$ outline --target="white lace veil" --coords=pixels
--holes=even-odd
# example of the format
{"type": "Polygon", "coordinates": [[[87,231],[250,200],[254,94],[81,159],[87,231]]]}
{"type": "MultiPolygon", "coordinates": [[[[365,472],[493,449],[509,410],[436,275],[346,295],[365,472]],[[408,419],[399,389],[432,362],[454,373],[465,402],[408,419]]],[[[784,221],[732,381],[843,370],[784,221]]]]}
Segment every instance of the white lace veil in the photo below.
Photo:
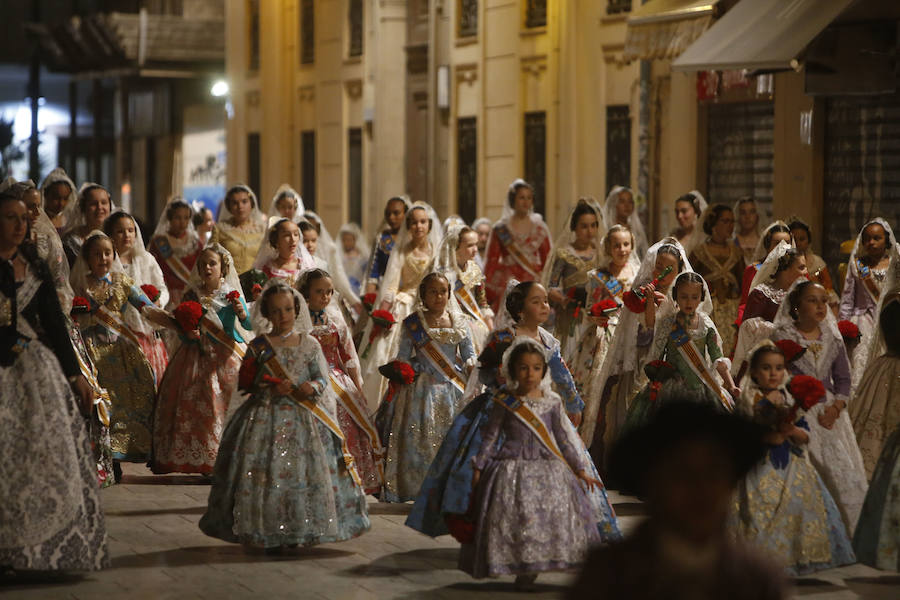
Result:
{"type": "Polygon", "coordinates": [[[270,226],[283,218],[277,207],[278,200],[283,197],[293,200],[295,211],[292,219],[295,223],[299,223],[302,219],[305,211],[305,207],[301,195],[287,183],[283,183],[276,191],[270,203],[268,210],[267,221],[270,226]]]}
{"type": "MultiPolygon", "coordinates": [[[[238,291],[243,299],[243,294],[238,275],[234,267],[233,258],[230,252],[220,244],[214,242],[206,245],[202,250],[213,250],[221,256],[223,271],[227,265],[227,271],[222,278],[222,287],[219,289],[227,293],[233,290],[238,291]]],[[[188,287],[188,289],[193,289],[198,295],[202,294],[202,279],[199,273],[200,264],[199,259],[191,271],[188,287]]]]}
{"type": "MultiPolygon", "coordinates": [[[[753,254],[753,259],[757,262],[763,262],[766,258],[768,254],[768,250],[765,243],[767,237],[772,229],[779,225],[787,228],[787,224],[781,220],[776,220],[764,228],[760,235],[759,240],[753,254]]],[[[790,247],[795,247],[793,239],[793,235],[791,238],[790,247]]]]}
{"type": "MultiPolygon", "coordinates": [[[[269,239],[271,233],[283,222],[290,220],[286,218],[279,218],[269,226],[264,235],[251,269],[261,270],[271,261],[278,257],[277,250],[270,244],[269,239]]],[[[316,265],[314,260],[302,242],[302,231],[294,254],[298,260],[298,269],[301,270],[315,268],[316,265]]]]}
{"type": "MultiPolygon", "coordinates": [[[[820,285],[815,282],[810,282],[805,279],[799,279],[792,284],[780,305],[773,321],[774,329],[792,327],[795,322],[791,315],[790,302],[791,294],[800,286],[805,284],[816,285],[820,285]]],[[[836,319],[832,310],[826,310],[826,316],[824,321],[820,325],[823,336],[830,334],[838,343],[843,344],[843,338],[838,328],[836,319]]]]}
{"type": "Polygon", "coordinates": [[[131,214],[121,209],[110,213],[104,222],[104,229],[108,223],[112,223],[113,217],[117,220],[126,217],[130,219],[135,229],[135,238],[131,253],[132,262],[139,257],[147,257],[155,262],[155,258],[150,255],[146,248],[141,231],[140,227],[137,222],[131,214]]]}
{"type": "Polygon", "coordinates": [[[366,244],[363,233],[359,225],[353,222],[350,222],[343,225],[338,232],[338,239],[336,243],[339,258],[343,261],[345,260],[345,255],[342,242],[340,238],[344,233],[352,234],[355,239],[355,247],[362,258],[368,261],[370,253],[370,249],[366,244]]]}
{"type": "MultiPolygon", "coordinates": [[[[390,255],[374,306],[378,307],[382,301],[393,302],[395,292],[399,289],[402,268],[405,261],[406,253],[410,238],[409,231],[405,221],[399,233],[393,250],[390,255]]],[[[412,210],[421,209],[425,210],[431,222],[431,229],[428,235],[433,259],[439,249],[443,236],[441,224],[434,209],[427,203],[416,201],[407,210],[407,218],[412,210]]]]}
{"type": "Polygon", "coordinates": [[[511,278],[507,283],[498,308],[498,311],[494,319],[494,330],[498,331],[515,326],[516,321],[509,312],[506,307],[506,300],[509,294],[520,282],[514,278],[511,278]]]}
{"type": "Polygon", "coordinates": [[[782,240],[768,255],[763,263],[758,269],[751,283],[750,288],[751,291],[759,285],[763,283],[772,283],[776,274],[779,261],[793,246],[782,240]]]}
{"type": "MultiPolygon", "coordinates": [[[[608,269],[612,263],[612,257],[607,249],[607,241],[609,236],[616,231],[607,230],[600,243],[600,250],[598,262],[598,269],[604,270],[608,269]]],[[[627,264],[631,269],[633,273],[637,273],[641,265],[641,261],[635,250],[635,242],[633,233],[629,229],[621,231],[626,231],[632,235],[632,251],[629,256],[627,264]]]]}
{"type": "Polygon", "coordinates": [[[703,231],[702,225],[704,216],[708,208],[708,203],[700,192],[695,189],[687,193],[694,197],[693,204],[696,213],[698,213],[691,236],[690,236],[684,249],[689,256],[696,245],[704,240],[706,235],[703,231]]]}
{"type": "MultiPolygon", "coordinates": [[[[88,247],[88,241],[97,237],[108,239],[115,249],[113,241],[103,232],[99,230],[93,230],[85,238],[81,253],[76,259],[71,270],[70,280],[73,293],[78,296],[87,296],[87,291],[92,275],[86,259],[84,250],[88,247]]],[[[154,329],[141,315],[140,311],[126,301],[123,319],[132,330],[148,336],[153,334],[154,329]]],[[[117,253],[109,270],[109,275],[116,273],[127,276],[117,253]]]]}
{"type": "MultiPolygon", "coordinates": [[[[169,219],[168,215],[170,207],[175,203],[179,203],[188,208],[191,212],[191,218],[196,211],[192,205],[179,196],[174,196],[169,199],[166,205],[163,209],[153,233],[153,237],[163,236],[169,233],[169,219]]],[[[192,217],[188,222],[187,235],[191,238],[197,238],[198,235],[194,226],[192,217]]]]}
{"type": "MultiPolygon", "coordinates": [[[[57,167],[50,172],[41,184],[40,191],[41,193],[42,207],[45,207],[45,195],[48,188],[53,185],[61,182],[67,184],[70,190],[66,207],[77,205],[77,188],[73,181],[69,177],[64,169],[57,167]]],[[[63,220],[63,228],[69,228],[68,223],[63,220]]],[[[65,209],[61,213],[65,215],[65,209]]]]}
{"type": "Polygon", "coordinates": [[[116,212],[117,208],[111,197],[108,190],[102,185],[92,182],[84,182],[78,190],[76,201],[68,203],[62,214],[65,223],[66,231],[76,230],[86,225],[84,213],[81,206],[85,193],[95,189],[101,189],[107,192],[109,199],[109,214],[111,215],[116,212]]]}
{"type": "MultiPolygon", "coordinates": [[[[457,261],[456,254],[458,248],[460,235],[464,229],[472,231],[464,222],[456,222],[450,224],[442,241],[436,256],[429,267],[429,271],[434,270],[442,273],[450,279],[451,289],[459,275],[460,271],[457,261]]],[[[466,271],[478,267],[474,264],[474,260],[470,260],[465,267],[466,271]]],[[[482,273],[481,280],[485,279],[482,273]]]]}
{"type": "Polygon", "coordinates": [[[603,220],[607,231],[617,223],[617,206],[619,195],[624,191],[631,192],[634,203],[634,209],[627,219],[627,225],[632,232],[634,239],[634,245],[633,252],[637,254],[639,260],[648,249],[648,240],[642,223],[638,213],[638,201],[637,194],[630,188],[624,186],[616,185],[610,191],[604,203],[603,210],[603,220]]]}
{"type": "Polygon", "coordinates": [[[345,301],[353,305],[359,304],[360,300],[358,293],[353,288],[349,281],[338,251],[338,245],[328,231],[322,219],[315,212],[308,210],[303,213],[303,217],[312,224],[318,224],[319,234],[316,251],[316,256],[326,261],[329,273],[336,289],[345,301]]]}
{"type": "MultiPolygon", "coordinates": [[[[597,390],[603,390],[610,377],[633,371],[638,382],[642,379],[644,373],[638,373],[642,366],[638,362],[638,351],[636,341],[643,314],[636,314],[624,307],[620,312],[619,321],[606,358],[600,371],[597,390]]],[[[641,264],[632,286],[635,289],[651,281],[660,247],[671,246],[678,252],[683,262],[682,272],[693,270],[689,262],[684,249],[675,238],[666,237],[650,247],[641,264]]],[[[675,309],[672,295],[673,283],[667,291],[668,302],[658,310],[656,317],[657,322],[675,309]]]]}
{"type": "Polygon", "coordinates": [[[249,219],[253,223],[265,229],[267,222],[265,215],[262,213],[257,196],[249,186],[245,184],[240,183],[232,186],[228,189],[219,209],[219,214],[217,222],[218,224],[226,223],[230,224],[233,215],[228,207],[227,197],[229,193],[235,190],[240,190],[249,194],[253,207],[249,219]]]}
{"type": "MultiPolygon", "coordinates": [[[[271,288],[276,287],[282,290],[290,291],[293,297],[298,298],[300,303],[300,309],[295,318],[293,331],[301,333],[309,333],[313,327],[307,302],[300,292],[296,289],[277,279],[272,279],[267,282],[263,288],[263,294],[271,288]]],[[[270,332],[273,324],[266,318],[262,316],[262,300],[263,296],[261,295],[258,301],[254,302],[250,310],[251,321],[254,325],[255,332],[260,335],[265,334],[270,332]]]]}
{"type": "MultiPolygon", "coordinates": [[[[500,372],[505,379],[509,382],[508,387],[512,393],[516,391],[509,386],[515,385],[515,382],[511,382],[508,376],[509,370],[509,362],[514,350],[521,346],[527,346],[535,352],[540,354],[546,363],[550,360],[546,349],[542,344],[530,337],[526,336],[517,336],[503,353],[501,361],[500,372]]],[[[552,395],[562,406],[562,400],[556,393],[552,391],[552,383],[550,375],[549,364],[540,384],[540,388],[544,395],[552,395]]]]}
{"type": "Polygon", "coordinates": [[[595,199],[590,197],[584,197],[579,199],[569,212],[561,227],[560,232],[553,241],[551,249],[541,274],[540,283],[547,289],[550,280],[557,251],[571,245],[575,240],[575,233],[570,227],[572,218],[576,210],[582,205],[587,205],[593,212],[598,221],[597,233],[592,241],[595,249],[594,261],[598,260],[602,249],[602,241],[606,231],[606,227],[604,223],[604,210],[595,199]]]}
{"type": "MultiPolygon", "coordinates": [[[[898,241],[893,232],[891,227],[886,220],[880,217],[877,217],[866,222],[861,228],[855,240],[847,265],[847,269],[848,275],[853,272],[853,275],[858,277],[858,267],[857,263],[859,256],[859,250],[862,246],[862,236],[865,229],[872,224],[877,224],[882,226],[889,237],[891,247],[886,250],[886,254],[890,257],[890,264],[888,268],[888,276],[892,276],[894,270],[900,267],[900,248],[898,248],[898,241]]],[[[885,290],[889,289],[887,278],[883,283],[881,289],[885,290]]]]}

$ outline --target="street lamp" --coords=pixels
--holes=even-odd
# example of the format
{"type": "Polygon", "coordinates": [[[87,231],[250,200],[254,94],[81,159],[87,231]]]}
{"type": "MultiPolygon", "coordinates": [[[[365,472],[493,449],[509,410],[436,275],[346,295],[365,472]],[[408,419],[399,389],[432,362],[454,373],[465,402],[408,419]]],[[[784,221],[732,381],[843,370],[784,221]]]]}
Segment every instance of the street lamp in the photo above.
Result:
{"type": "Polygon", "coordinates": [[[228,83],[224,80],[218,80],[210,87],[210,94],[215,97],[222,97],[226,96],[229,92],[229,87],[228,83]]]}

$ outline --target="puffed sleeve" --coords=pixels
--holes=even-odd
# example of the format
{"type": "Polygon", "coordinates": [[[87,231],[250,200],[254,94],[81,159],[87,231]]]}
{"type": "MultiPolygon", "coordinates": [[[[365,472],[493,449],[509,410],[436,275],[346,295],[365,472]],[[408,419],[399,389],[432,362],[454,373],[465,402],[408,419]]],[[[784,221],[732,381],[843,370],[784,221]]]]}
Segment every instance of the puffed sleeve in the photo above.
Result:
{"type": "Polygon", "coordinates": [[[556,390],[562,398],[567,412],[573,414],[582,412],[584,408],[584,403],[578,392],[572,375],[562,358],[558,347],[554,347],[548,362],[552,381],[556,385],[556,390]]]}
{"type": "Polygon", "coordinates": [[[836,398],[848,402],[851,386],[851,373],[850,366],[846,350],[841,339],[834,342],[840,345],[838,354],[832,364],[831,369],[831,375],[833,386],[833,392],[836,398]]]}
{"type": "Polygon", "coordinates": [[[472,336],[470,334],[459,343],[459,349],[460,357],[465,364],[473,364],[477,359],[472,341],[472,336]]]}

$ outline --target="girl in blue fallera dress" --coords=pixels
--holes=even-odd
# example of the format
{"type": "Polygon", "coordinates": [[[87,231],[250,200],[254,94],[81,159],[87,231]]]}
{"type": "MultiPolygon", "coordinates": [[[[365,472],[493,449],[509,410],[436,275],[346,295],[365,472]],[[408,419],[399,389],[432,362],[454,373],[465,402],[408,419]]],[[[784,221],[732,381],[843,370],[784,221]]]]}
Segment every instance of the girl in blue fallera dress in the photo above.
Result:
{"type": "Polygon", "coordinates": [[[737,407],[738,412],[766,426],[768,430],[765,440],[769,449],[765,457],[739,484],[729,522],[731,529],[739,536],[764,549],[781,563],[790,575],[799,575],[853,563],[855,559],[840,513],[817,470],[811,463],[805,447],[809,440],[807,419],[802,408],[792,409],[799,401],[788,392],[789,381],[784,352],[767,339],[751,353],[749,373],[742,381],[742,392],[737,407]]]}
{"type": "Polygon", "coordinates": [[[415,309],[402,323],[396,360],[411,364],[416,374],[414,382],[400,387],[395,396],[388,392],[380,406],[375,420],[386,452],[384,501],[404,502],[415,498],[433,458],[453,420],[463,407],[463,396],[467,374],[476,360],[468,322],[451,297],[448,279],[440,273],[432,272],[424,277],[419,286],[419,299],[415,309]]]}
{"type": "MultiPolygon", "coordinates": [[[[493,404],[491,397],[505,382],[501,367],[501,357],[516,338],[529,338],[540,344],[547,358],[549,377],[567,418],[562,425],[571,443],[587,455],[587,451],[580,442],[572,420],[577,420],[584,406],[571,375],[561,357],[557,340],[541,326],[550,313],[546,290],[536,282],[517,283],[514,279],[508,287],[496,320],[497,327],[489,338],[485,349],[479,357],[479,367],[470,378],[467,395],[485,390],[468,404],[454,421],[430,467],[406,523],[410,527],[433,537],[449,533],[446,520],[469,512],[473,477],[472,457],[478,453],[482,445],[483,430],[489,420],[493,404]]],[[[589,497],[596,515],[596,524],[602,540],[608,541],[620,538],[616,517],[601,485],[590,490],[589,497]]],[[[588,460],[587,465],[592,477],[600,480],[593,462],[588,460]]]]}
{"type": "Polygon", "coordinates": [[[318,343],[309,333],[312,327],[306,302],[298,292],[279,282],[269,283],[254,307],[257,330],[270,332],[252,340],[242,364],[239,386],[252,394],[227,423],[217,457],[207,511],[200,521],[200,529],[212,537],[277,552],[286,547],[305,546],[346,540],[360,535],[370,528],[364,495],[337,420],[335,398],[328,384],[328,367],[318,343]]]}

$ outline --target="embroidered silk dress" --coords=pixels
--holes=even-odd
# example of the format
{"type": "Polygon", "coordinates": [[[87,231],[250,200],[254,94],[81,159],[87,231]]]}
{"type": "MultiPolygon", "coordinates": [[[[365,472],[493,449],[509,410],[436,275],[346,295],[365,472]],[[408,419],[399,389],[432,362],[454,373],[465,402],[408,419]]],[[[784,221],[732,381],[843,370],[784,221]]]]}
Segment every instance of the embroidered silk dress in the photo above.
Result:
{"type": "Polygon", "coordinates": [[[201,325],[201,338],[197,340],[184,338],[180,347],[174,356],[159,389],[154,414],[152,471],[159,474],[175,472],[209,474],[213,472],[228,409],[235,395],[242,353],[247,347],[235,324],[239,323],[248,331],[251,327],[248,308],[242,297],[241,303],[247,316],[240,322],[231,303],[225,298],[231,287],[224,283],[212,296],[200,296],[194,288],[188,290],[183,299],[200,302],[206,309],[212,326],[201,325]],[[229,347],[213,336],[214,332],[235,343],[229,347]]]}
{"type": "Polygon", "coordinates": [[[574,364],[579,344],[588,325],[592,325],[585,317],[587,293],[586,289],[589,279],[589,272],[597,266],[598,253],[594,250],[590,255],[581,255],[569,244],[556,250],[551,258],[552,263],[548,285],[560,291],[569,301],[566,306],[554,305],[556,317],[555,328],[556,338],[560,340],[562,357],[569,366],[574,364]]]}
{"type": "Polygon", "coordinates": [[[336,408],[338,421],[363,483],[363,488],[366,493],[377,493],[383,484],[382,469],[382,450],[374,424],[369,416],[366,401],[360,390],[360,383],[350,376],[349,369],[356,369],[359,373],[360,366],[349,330],[345,323],[332,320],[326,312],[311,311],[313,326],[311,334],[319,343],[329,367],[330,385],[336,386],[337,401],[336,408]]]}
{"type": "MultiPolygon", "coordinates": [[[[878,300],[860,277],[858,269],[848,268],[840,303],[838,319],[843,320],[848,320],[856,324],[859,329],[862,341],[853,353],[852,371],[854,382],[858,382],[865,371],[867,359],[864,352],[868,347],[868,341],[876,334],[877,320],[876,312],[878,300]]],[[[884,291],[884,284],[891,266],[886,269],[870,269],[870,277],[877,283],[879,288],[884,291]]]]}
{"type": "Polygon", "coordinates": [[[558,399],[551,393],[539,397],[521,399],[541,420],[565,458],[565,464],[517,417],[505,408],[492,402],[490,417],[484,430],[480,450],[472,460],[474,467],[482,471],[475,493],[474,508],[476,521],[474,542],[461,547],[459,567],[477,578],[573,569],[580,565],[590,547],[604,541],[596,527],[597,520],[588,496],[574,473],[589,469],[587,456],[564,430],[564,421],[568,420],[558,399]]]}
{"type": "MultiPolygon", "coordinates": [[[[855,559],[847,532],[836,504],[815,467],[811,463],[806,449],[786,441],[779,446],[769,446],[765,457],[744,479],[739,485],[729,517],[729,526],[731,530],[766,552],[784,566],[789,574],[795,576],[854,563],[855,559]]],[[[743,391],[739,411],[749,416],[759,412],[764,404],[753,400],[759,389],[748,378],[743,381],[749,389],[743,391]]],[[[795,424],[802,429],[808,429],[806,417],[800,416],[795,424]]],[[[782,396],[788,397],[782,387],[782,396]]]]}
{"type": "Polygon", "coordinates": [[[695,271],[705,279],[709,287],[714,312],[709,315],[716,326],[722,341],[722,349],[726,356],[730,356],[734,351],[736,331],[734,324],[738,316],[738,309],[741,299],[741,285],[744,269],[743,253],[736,246],[729,244],[725,247],[730,251],[727,257],[716,255],[711,250],[712,245],[708,242],[695,248],[689,259],[695,271]]]}
{"type": "MultiPolygon", "coordinates": [[[[252,395],[228,421],[217,458],[207,509],[199,524],[203,533],[227,541],[265,547],[299,545],[308,546],[351,539],[365,533],[370,527],[364,494],[347,470],[340,439],[308,410],[291,397],[278,395],[271,386],[260,387],[262,372],[260,367],[251,385],[252,395]]],[[[324,364],[318,342],[302,333],[299,345],[274,347],[274,354],[294,385],[309,382],[317,394],[313,401],[333,419],[337,417],[334,396],[327,391],[328,374],[321,369],[324,364]]],[[[257,361],[253,341],[245,357],[243,370],[257,361]]]]}
{"type": "Polygon", "coordinates": [[[144,463],[149,457],[152,442],[151,433],[154,401],[156,390],[154,374],[139,344],[135,343],[129,335],[120,335],[111,329],[98,315],[100,305],[114,315],[123,315],[128,309],[129,304],[137,310],[152,303],[141,290],[134,286],[132,279],[123,273],[113,272],[105,277],[106,286],[94,278],[85,292],[91,305],[91,313],[77,316],[78,324],[92,360],[97,369],[99,384],[109,392],[112,408],[110,429],[113,457],[118,460],[144,463]]]}
{"type": "Polygon", "coordinates": [[[170,310],[179,304],[190,280],[190,274],[203,246],[199,239],[196,235],[190,235],[186,232],[180,239],[167,234],[152,238],[148,250],[156,259],[162,272],[165,284],[169,292],[169,302],[163,305],[165,309],[170,310]]]}
{"type": "Polygon", "coordinates": [[[66,377],[78,375],[80,370],[68,336],[62,313],[49,270],[43,261],[37,259],[28,265],[24,279],[16,282],[13,266],[8,261],[0,261],[0,424],[0,502],[0,565],[23,570],[97,570],[109,565],[104,518],[99,499],[96,464],[91,451],[88,430],[66,377]]]}
{"type": "Polygon", "coordinates": [[[886,440],[896,430],[900,428],[900,356],[888,350],[886,353],[871,360],[856,390],[849,408],[850,415],[868,478],[872,477],[886,440]]]}
{"type": "MultiPolygon", "coordinates": [[[[157,386],[162,379],[168,363],[169,357],[164,341],[151,324],[136,313],[130,313],[128,317],[139,317],[129,319],[138,338],[141,348],[153,371],[157,386]]],[[[169,299],[169,293],[161,270],[155,259],[149,253],[145,252],[141,254],[135,254],[130,263],[122,263],[124,271],[134,282],[135,286],[140,287],[147,284],[152,285],[160,291],[159,306],[167,306],[169,299]]]]}
{"type": "Polygon", "coordinates": [[[776,328],[772,336],[773,340],[790,339],[807,350],[788,365],[792,374],[810,375],[820,380],[826,388],[826,398],[808,412],[807,420],[810,430],[809,452],[813,464],[821,475],[838,505],[849,532],[855,529],[867,488],[864,466],[847,409],[842,410],[832,429],[826,429],[817,421],[824,408],[840,398],[849,404],[851,379],[849,363],[842,339],[828,331],[823,331],[818,340],[809,340],[792,325],[776,328]]]}
{"type": "Polygon", "coordinates": [[[508,281],[513,278],[521,282],[539,280],[545,262],[549,256],[551,247],[549,230],[539,215],[532,215],[532,225],[526,235],[520,235],[514,232],[503,219],[494,225],[486,251],[485,265],[486,289],[487,298],[496,313],[508,281]]]}
{"type": "MultiPolygon", "coordinates": [[[[386,451],[384,499],[390,502],[405,502],[416,497],[429,467],[454,419],[463,407],[463,391],[454,385],[450,376],[427,358],[424,343],[440,350],[448,364],[464,383],[466,375],[465,366],[474,364],[475,355],[467,323],[454,322],[451,328],[429,328],[421,312],[415,311],[399,327],[399,345],[396,359],[410,364],[417,374],[413,384],[402,385],[393,399],[385,399],[379,407],[376,420],[386,451]],[[413,336],[417,333],[422,336],[416,341],[413,336]]],[[[464,319],[458,312],[455,318],[464,319]]]]}
{"type": "Polygon", "coordinates": [[[227,222],[220,222],[216,224],[211,240],[219,243],[231,253],[234,261],[234,267],[237,273],[241,274],[251,269],[266,232],[265,222],[258,223],[251,220],[240,227],[236,227],[227,222]]]}

